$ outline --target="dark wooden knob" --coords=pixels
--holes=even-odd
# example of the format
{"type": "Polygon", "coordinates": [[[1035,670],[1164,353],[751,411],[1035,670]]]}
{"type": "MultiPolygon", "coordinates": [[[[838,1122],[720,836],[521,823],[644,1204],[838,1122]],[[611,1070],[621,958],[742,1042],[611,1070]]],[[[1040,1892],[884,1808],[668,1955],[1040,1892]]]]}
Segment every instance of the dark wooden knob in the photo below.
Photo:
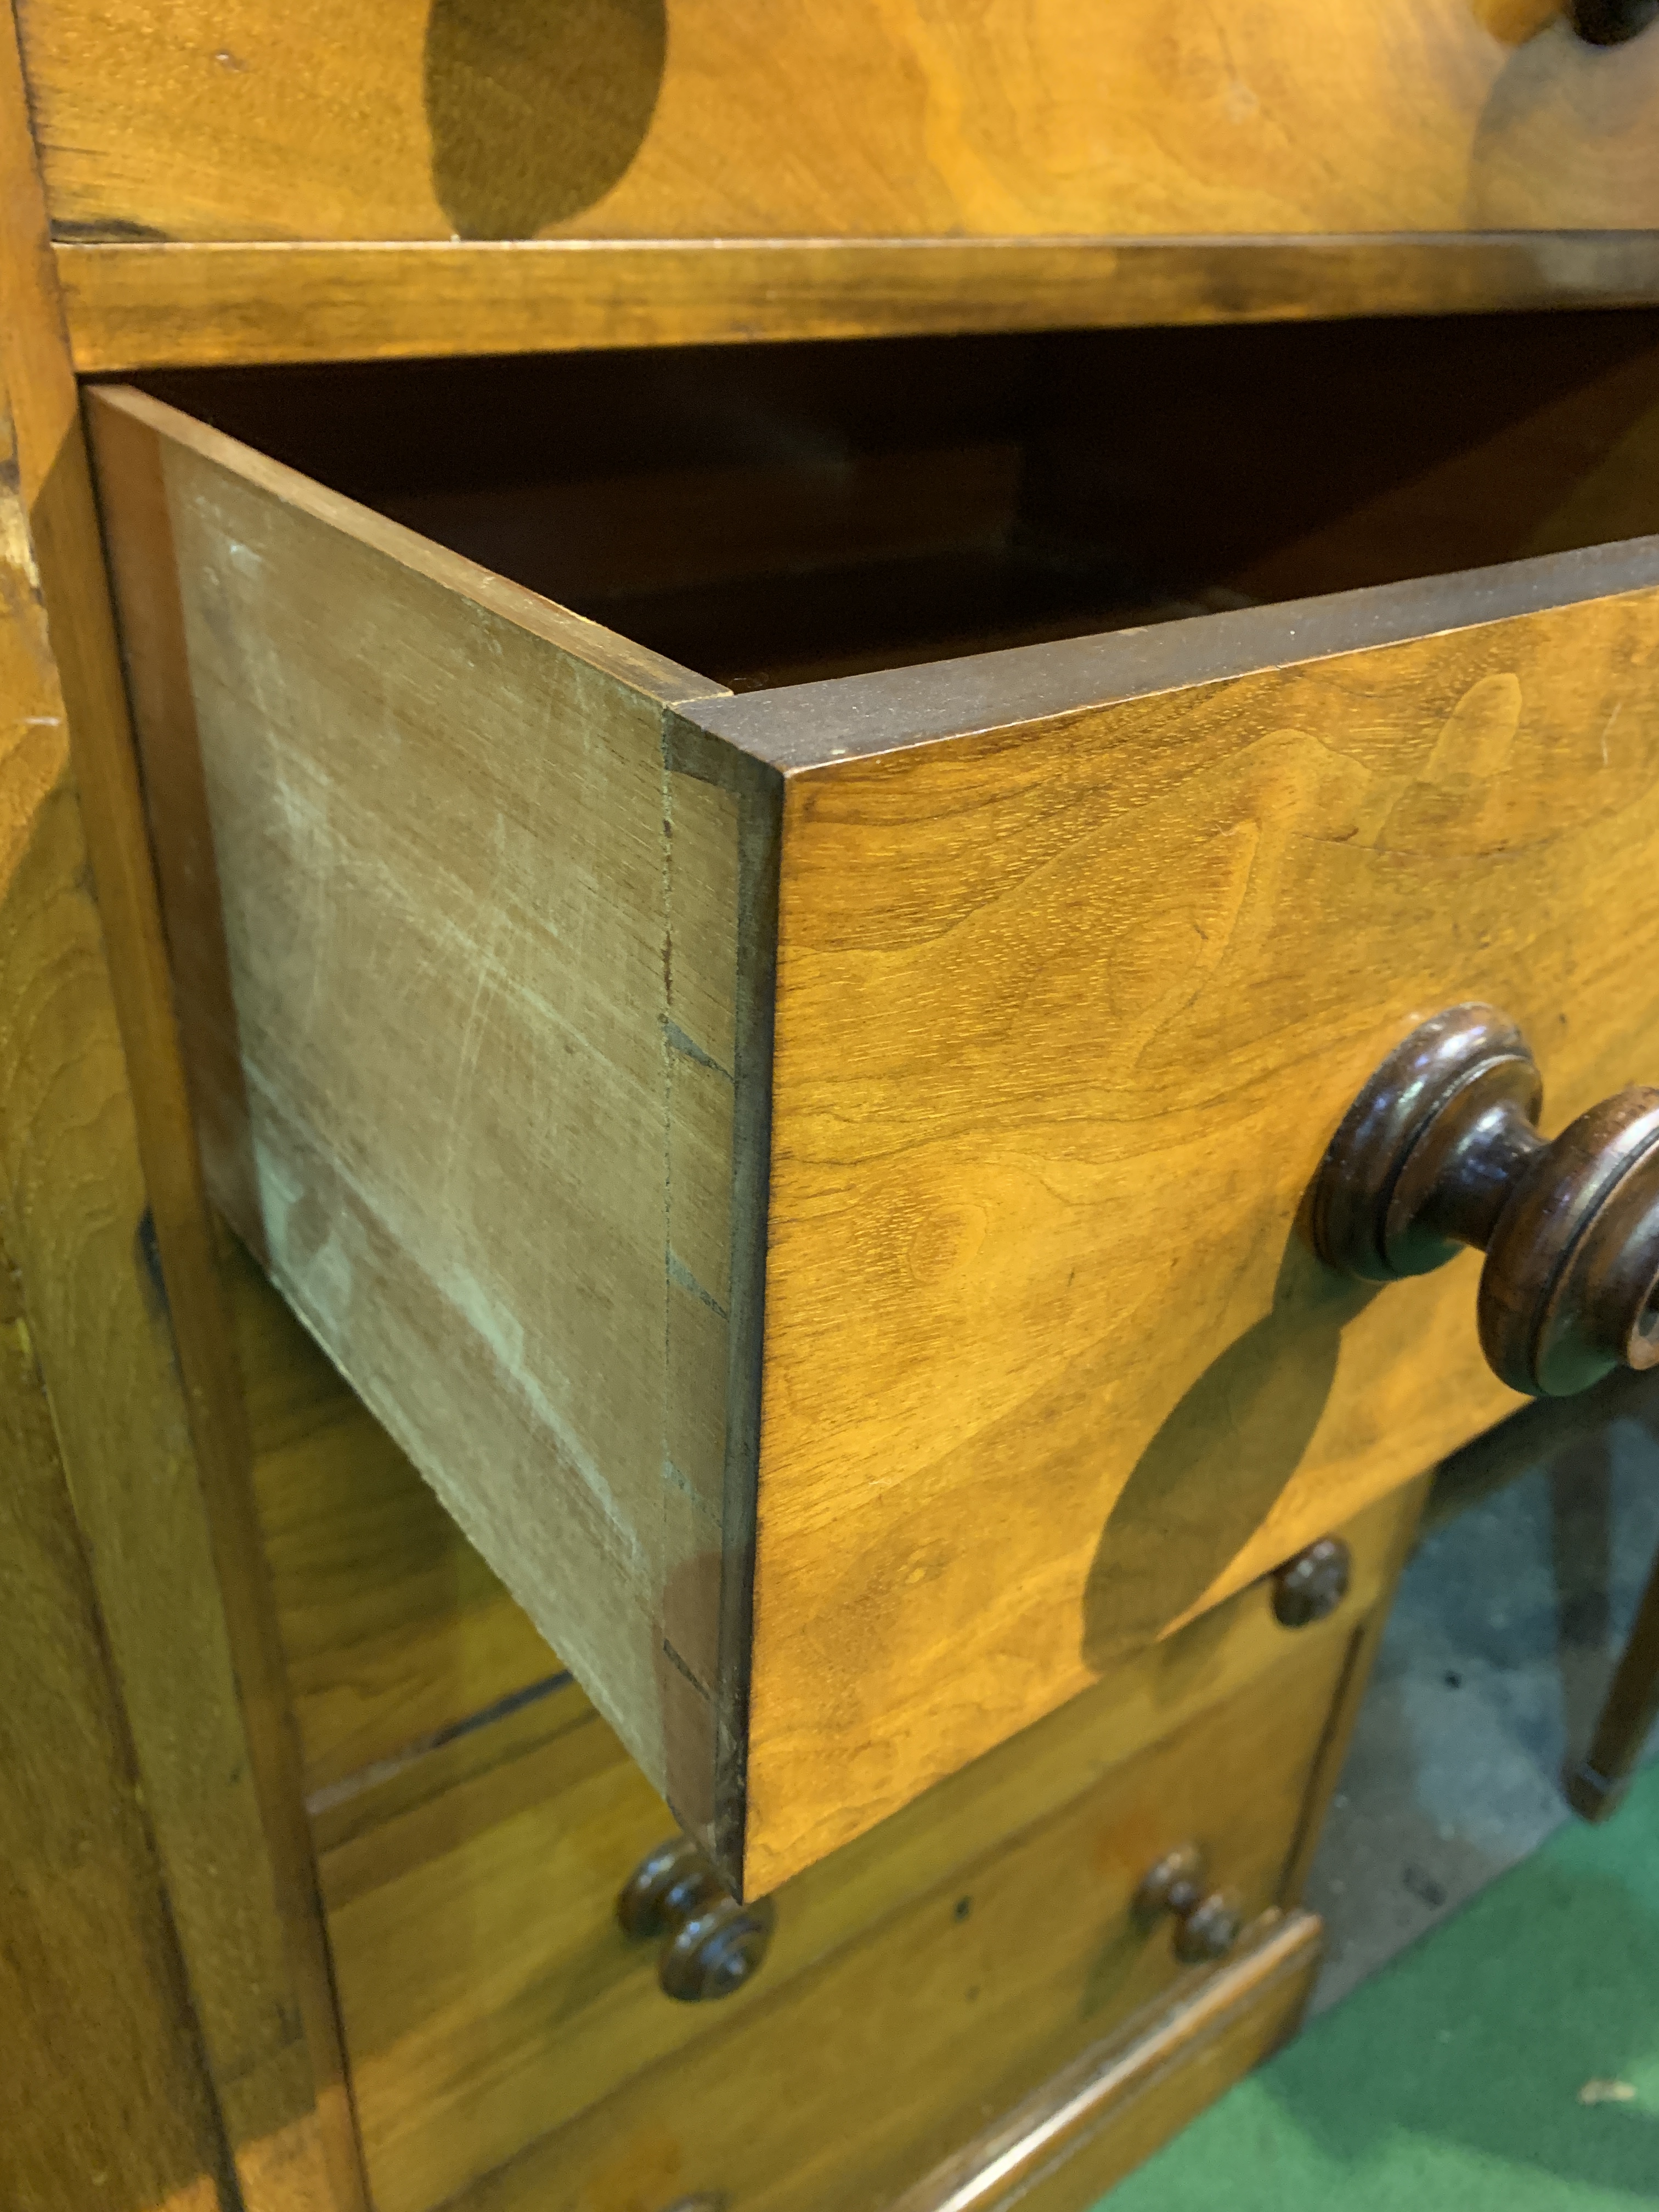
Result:
{"type": "Polygon", "coordinates": [[[1587,1110],[1551,1142],[1537,1130],[1542,1078],[1516,1025],[1492,1006],[1454,1006],[1420,1026],[1388,1056],[1362,1090],[1333,1139],[1310,1194],[1307,1219],[1313,1248],[1330,1267],[1378,1282],[1431,1271],[1466,1244],[1486,1252],[1477,1307],[1480,1344],[1493,1370],[1513,1389],[1534,1395],[1571,1395],[1620,1364],[1642,1370],[1659,1363],[1659,1090],[1633,1086],[1587,1110]]]}
{"type": "Polygon", "coordinates": [[[1572,0],[1566,12],[1577,36],[1595,46],[1613,46],[1635,38],[1659,13],[1659,0],[1572,0]]]}
{"type": "Polygon", "coordinates": [[[1136,1893],[1135,1910],[1139,1917],[1151,1922],[1167,1913],[1176,1920],[1172,1945],[1178,1958],[1188,1964],[1220,1958],[1232,1948],[1242,1929],[1242,1917],[1233,1900],[1224,1892],[1210,1887],[1204,1855],[1197,1845],[1188,1842],[1164,1855],[1145,1876],[1136,1893]]]}
{"type": "Polygon", "coordinates": [[[1351,1585],[1352,1559],[1348,1545],[1340,1537],[1326,1535],[1284,1562],[1273,1574],[1273,1610],[1280,1625],[1291,1628],[1305,1627],[1328,1617],[1344,1600],[1351,1585]]]}
{"type": "Polygon", "coordinates": [[[625,1934],[640,1940],[665,1939],[659,1967],[659,1984],[668,1996],[682,2002],[711,2001],[729,1995],[751,1979],[766,1954],[775,1920],[769,1899],[741,1905],[731,1895],[697,1846],[684,1836],[659,1847],[641,1862],[617,1898],[617,1916],[625,1934]]]}

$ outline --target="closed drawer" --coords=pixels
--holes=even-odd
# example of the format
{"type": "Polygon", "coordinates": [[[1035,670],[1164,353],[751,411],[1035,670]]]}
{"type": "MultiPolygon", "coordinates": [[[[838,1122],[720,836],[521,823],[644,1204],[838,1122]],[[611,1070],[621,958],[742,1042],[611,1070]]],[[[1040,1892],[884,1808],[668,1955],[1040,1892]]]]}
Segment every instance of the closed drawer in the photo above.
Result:
{"type": "Polygon", "coordinates": [[[1659,976],[1659,362],[1652,320],[1633,316],[700,355],[173,388],[358,491],[360,504],[143,393],[95,393],[92,425],[191,1073],[215,1194],[298,1311],[568,1661],[658,1788],[749,1893],[765,1892],[1089,1685],[1118,1656],[1238,1589],[1512,1405],[1475,1344],[1473,1259],[1379,1293],[1320,1268],[1296,1226],[1310,1177],[1361,1079],[1424,1014],[1477,997],[1505,1006],[1540,1044],[1559,1121],[1642,1071],[1659,976]],[[495,571],[521,575],[617,625],[574,614],[495,571]],[[495,568],[386,519],[392,509],[495,568]]]}
{"type": "Polygon", "coordinates": [[[727,2192],[726,2202],[842,2205],[913,2180],[1078,2054],[1201,1972],[1176,1956],[1171,1926],[1132,1910],[1136,1885],[1166,1851],[1191,1844],[1248,1923],[1280,1900],[1314,1767],[1390,1531],[1387,1516],[1357,1534],[1360,1586],[1340,1617],[1292,1637],[1275,1626],[1264,1601],[1236,1600],[1220,1650],[1188,1630],[1184,1650],[1148,1655],[1041,1728],[957,1775],[896,1819],[781,1887],[769,1950],[747,1986],[714,2003],[676,2003],[658,1986],[659,1944],[629,1940],[617,1927],[615,1900],[635,1864],[673,1831],[665,1808],[574,1687],[471,1734],[317,1814],[316,1835],[337,1987],[367,2170],[378,2212],[425,2212],[492,2173],[511,2204],[606,2204],[625,2173],[644,2204],[665,2207],[689,2186],[727,2192]]]}
{"type": "MultiPolygon", "coordinates": [[[[483,1935],[516,1905],[520,1927],[559,1923],[562,1884],[599,1863],[609,1841],[579,1794],[546,1811],[561,1847],[541,1859],[538,1887],[428,1889],[428,1922],[409,1914],[416,1891],[388,1888],[378,1900],[385,1926],[372,1971],[362,1950],[365,1898],[332,1905],[331,1925],[370,2181],[380,2212],[416,2212],[441,2201],[499,2212],[586,2212],[614,2205],[657,2212],[702,2195],[738,2212],[878,2212],[1085,2051],[1193,1992],[1211,1969],[1178,1957],[1171,1923],[1136,1908],[1143,1877],[1170,1850],[1195,1844],[1244,1922],[1243,1951],[1280,1898],[1310,1779],[1350,1647],[1340,1633],[1291,1654],[1226,1700],[1193,1711],[1175,1732],[986,1850],[961,1850],[948,1881],[904,1891],[931,1839],[914,1819],[887,1846],[890,1896],[853,1928],[838,1927],[832,1860],[779,1893],[774,1949],[751,1985],[692,2022],[656,1990],[652,1957],[631,1960],[609,1918],[564,1917],[567,1985],[584,2008],[550,2033],[514,2081],[522,2118],[538,2114],[544,2129],[500,2166],[490,2163],[507,2083],[471,2041],[441,2052],[430,2033],[385,2032],[429,1948],[455,1957],[463,1947],[445,1923],[471,1921],[483,1935]],[[453,2078],[466,2091],[440,2112],[431,2094],[453,2078]],[[601,2067],[625,2049],[629,2059],[600,2092],[601,2067]],[[606,1972],[617,1976],[606,2004],[595,2000],[606,1972]],[[470,2168],[478,2182],[448,2199],[470,2168]]],[[[1020,1774],[1008,1746],[999,1755],[1005,1817],[1018,1824],[1020,1774]]],[[[345,1880],[349,1852],[323,1861],[325,1887],[345,1880]]],[[[944,1828],[957,1810],[947,1784],[933,1811],[944,1828]]],[[[862,1844],[868,1877],[881,1862],[862,1844]]]]}
{"type": "MultiPolygon", "coordinates": [[[[628,2093],[649,2119],[638,2182],[647,2205],[672,2201],[659,2129],[671,2118],[679,2142],[692,2112],[674,2087],[757,2012],[812,2027],[817,2002],[792,1994],[866,1936],[943,1894],[952,1926],[962,1894],[1007,1851],[1176,1736],[1201,1762],[1204,1714],[1237,1711],[1264,1677],[1322,1683],[1342,1658],[1341,1712],[1352,1704],[1356,1639],[1372,1627],[1416,1510],[1413,1494],[1395,1492],[1342,1530],[1352,1558],[1349,1592],[1334,1613],[1292,1632],[1278,1621],[1266,1589],[1251,1589],[1110,1670],[1092,1689],[782,1888],[770,1948],[751,1982],[718,2002],[673,2002],[659,1985],[660,1942],[623,1938],[615,1902],[631,1869],[672,1832],[668,1810],[398,1453],[305,1340],[273,1292],[232,1255],[241,1362],[251,1379],[258,1497],[301,1747],[352,2092],[371,2190],[380,2212],[422,2212],[484,2177],[547,2164],[544,2145],[628,2093]]],[[[1122,2008],[1115,2002],[999,2018],[977,2077],[1013,2082],[1069,2042],[1115,2033],[1122,2008]]],[[[927,2124],[887,2141],[884,2172],[918,2171],[947,2134],[956,2154],[977,2130],[968,2097],[945,2075],[926,2088],[927,2124]]],[[[1328,1729],[1311,1804],[1303,1806],[1295,1858],[1304,1861],[1343,1729],[1328,1729]]],[[[794,2171],[794,2149],[770,2140],[754,2172],[770,2186],[794,2171]]],[[[1283,1828],[1292,1814],[1267,1774],[1252,1819],[1283,1828]]],[[[1230,1827],[1208,1837],[1218,1881],[1248,1846],[1230,1827]]],[[[1091,1941],[1102,1905],[1087,1878],[1077,1893],[1078,1926],[1091,1941]]],[[[1204,1978],[1185,1972],[1169,1987],[1182,1996],[1204,1978]]],[[[1272,1757],[1295,1763],[1290,1739],[1272,1757]]]]}
{"type": "MultiPolygon", "coordinates": [[[[1060,239],[1105,235],[1634,229],[1659,223],[1659,168],[1650,119],[1659,89],[1659,39],[1605,49],[1577,39],[1552,0],[1395,0],[1363,10],[1266,0],[1225,21],[1196,11],[1176,22],[1158,0],[1120,0],[1108,11],[1060,0],[958,0],[925,8],[877,0],[828,13],[801,0],[745,10],[722,0],[595,0],[581,12],[362,0],[347,23],[319,0],[274,10],[262,0],[184,0],[161,20],[140,0],[31,0],[20,27],[52,210],[63,236],[130,241],[371,239],[1060,239]]],[[[1579,14],[1617,15],[1620,0],[1588,0],[1579,14]]]]}

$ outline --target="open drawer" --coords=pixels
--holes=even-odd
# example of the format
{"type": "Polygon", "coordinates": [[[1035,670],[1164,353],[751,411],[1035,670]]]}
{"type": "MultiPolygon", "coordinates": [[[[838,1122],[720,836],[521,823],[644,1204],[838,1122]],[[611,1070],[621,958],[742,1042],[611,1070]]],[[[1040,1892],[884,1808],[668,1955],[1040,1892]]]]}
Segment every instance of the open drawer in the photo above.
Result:
{"type": "Polygon", "coordinates": [[[1540,1046],[1553,1127],[1659,1060],[1659,320],[1640,314],[774,349],[200,377],[90,395],[90,422],[193,1087],[213,1193],[301,1316],[576,1672],[651,1778],[744,1890],[766,1891],[1090,1683],[1112,1656],[1216,1603],[1508,1408],[1475,1343],[1473,1258],[1382,1291],[1323,1271],[1296,1226],[1304,1192],[1358,1083],[1417,1019],[1465,999],[1504,1006],[1540,1046]]]}

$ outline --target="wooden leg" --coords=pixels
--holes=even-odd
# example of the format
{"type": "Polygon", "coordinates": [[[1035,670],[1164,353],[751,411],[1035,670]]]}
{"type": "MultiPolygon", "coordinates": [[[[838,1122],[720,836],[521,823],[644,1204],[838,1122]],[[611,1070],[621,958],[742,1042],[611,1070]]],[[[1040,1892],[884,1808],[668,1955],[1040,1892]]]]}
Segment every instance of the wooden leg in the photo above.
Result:
{"type": "Polygon", "coordinates": [[[1617,1809],[1659,1709],[1659,1561],[1656,1558],[1636,1616],[1636,1620],[1596,1725],[1589,1755],[1565,1775],[1565,1795],[1576,1811],[1590,1822],[1604,1821],[1617,1809]]]}

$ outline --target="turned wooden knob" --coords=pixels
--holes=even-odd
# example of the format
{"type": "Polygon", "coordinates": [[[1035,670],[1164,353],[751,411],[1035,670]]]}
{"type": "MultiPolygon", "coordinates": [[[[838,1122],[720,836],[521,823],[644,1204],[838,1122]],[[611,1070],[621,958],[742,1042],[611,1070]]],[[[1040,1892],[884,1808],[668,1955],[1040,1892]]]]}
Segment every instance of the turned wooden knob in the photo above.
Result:
{"type": "Polygon", "coordinates": [[[1358,1094],[1330,1145],[1311,1192],[1307,1224],[1315,1250],[1327,1264],[1364,1280],[1383,1281],[1431,1271],[1465,1244],[1486,1252],[1477,1304],[1480,1344],[1493,1370],[1514,1389],[1535,1395],[1571,1395],[1620,1364],[1641,1370],[1659,1364],[1659,1090],[1633,1086],[1589,1109],[1551,1142],[1536,1127],[1543,1084],[1534,1056],[1514,1023],[1490,1006],[1457,1006],[1426,1021],[1387,1057],[1358,1094]]]}
{"type": "Polygon", "coordinates": [[[1197,1845],[1188,1842],[1164,1855],[1145,1876],[1136,1891],[1135,1911],[1141,1918],[1152,1921],[1167,1913],[1175,1919],[1173,1946],[1178,1958],[1188,1964],[1219,1958],[1232,1948],[1242,1929],[1242,1917],[1233,1900],[1225,1893],[1210,1887],[1204,1856],[1197,1845]]]}
{"type": "Polygon", "coordinates": [[[681,2002],[711,2001],[730,1994],[747,1983],[758,1969],[769,1947],[775,1915],[769,1899],[742,1905],[731,1895],[696,1844],[683,1836],[656,1849],[641,1862],[617,1897],[617,1921],[629,1937],[665,1940],[659,1967],[659,1983],[665,1994],[681,2002]]]}
{"type": "Polygon", "coordinates": [[[1577,35],[1594,46],[1611,46],[1623,43],[1637,36],[1659,13],[1659,0],[1571,0],[1566,12],[1577,35]]]}

